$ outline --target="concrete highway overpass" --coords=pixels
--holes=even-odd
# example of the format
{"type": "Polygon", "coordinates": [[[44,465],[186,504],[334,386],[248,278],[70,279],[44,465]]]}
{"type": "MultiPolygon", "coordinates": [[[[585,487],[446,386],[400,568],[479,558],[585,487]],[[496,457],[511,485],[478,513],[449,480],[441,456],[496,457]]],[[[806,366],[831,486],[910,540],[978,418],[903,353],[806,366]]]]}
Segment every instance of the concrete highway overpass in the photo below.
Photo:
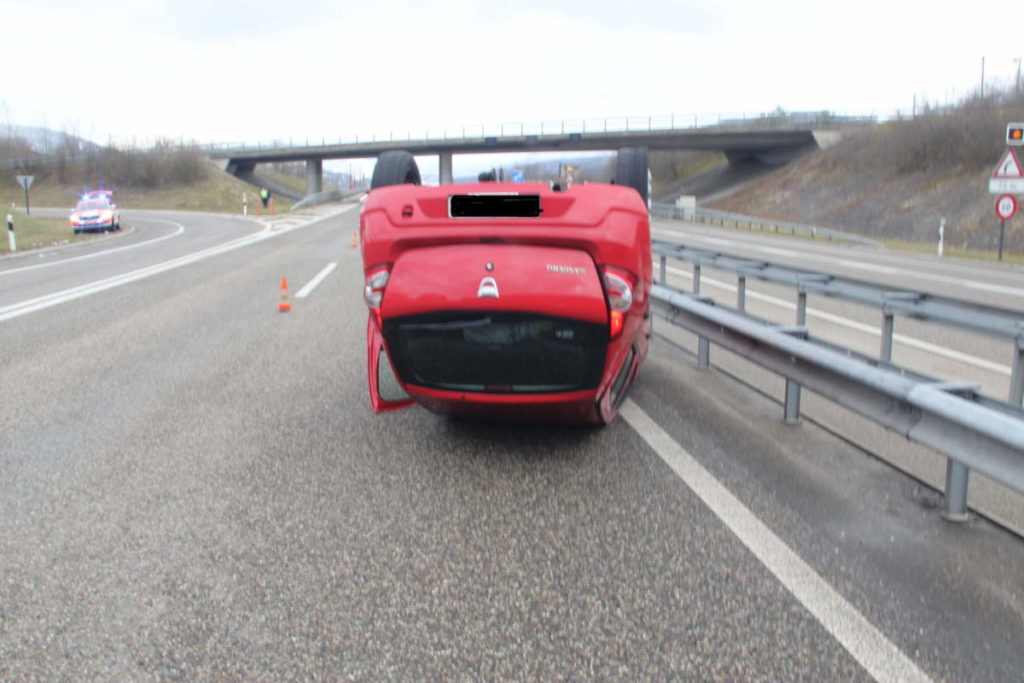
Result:
{"type": "Polygon", "coordinates": [[[822,133],[809,128],[778,128],[755,130],[711,128],[693,128],[604,132],[568,132],[525,134],[522,130],[509,134],[450,137],[435,139],[390,139],[314,145],[211,146],[206,149],[211,158],[221,161],[229,173],[245,178],[261,163],[306,161],[308,195],[322,191],[323,160],[376,157],[385,151],[406,150],[415,155],[438,155],[440,182],[452,182],[452,157],[457,154],[566,151],[611,151],[628,147],[639,147],[651,150],[698,150],[723,152],[730,163],[753,158],[774,165],[784,163],[808,151],[818,148],[822,133]]]}

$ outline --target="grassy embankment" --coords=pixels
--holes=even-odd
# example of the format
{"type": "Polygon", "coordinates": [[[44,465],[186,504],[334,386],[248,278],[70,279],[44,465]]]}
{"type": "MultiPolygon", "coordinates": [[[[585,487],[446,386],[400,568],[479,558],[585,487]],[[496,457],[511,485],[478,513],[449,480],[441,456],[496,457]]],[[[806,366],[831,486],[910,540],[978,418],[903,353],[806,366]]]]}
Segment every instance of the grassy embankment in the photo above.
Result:
{"type": "MultiPolygon", "coordinates": [[[[716,203],[714,208],[769,219],[815,225],[870,237],[898,249],[936,253],[939,224],[945,219],[945,256],[996,261],[1000,224],[994,213],[995,195],[988,193],[988,177],[1003,153],[1006,122],[1024,120],[1024,101],[1014,93],[997,93],[983,100],[973,97],[950,109],[928,110],[911,119],[891,121],[870,127],[847,130],[841,143],[806,156],[762,178],[738,192],[716,203]]],[[[1006,224],[1004,262],[1024,263],[1024,218],[1020,215],[1006,224]]]]}
{"type": "MultiPolygon", "coordinates": [[[[138,209],[242,213],[242,193],[247,194],[250,215],[257,213],[258,189],[219,170],[212,164],[200,158],[194,174],[184,182],[175,182],[174,178],[156,183],[122,174],[105,174],[81,165],[69,165],[65,170],[63,183],[56,169],[38,168],[24,172],[36,176],[29,195],[31,209],[42,208],[56,208],[70,213],[84,187],[95,189],[101,186],[113,190],[118,207],[123,210],[138,209]],[[113,176],[120,179],[102,180],[113,176]]],[[[7,216],[13,201],[17,207],[13,212],[18,251],[97,238],[97,233],[74,235],[66,215],[59,218],[44,218],[37,215],[26,215],[24,211],[24,192],[13,180],[0,188],[0,207],[4,208],[3,217],[7,216]]],[[[293,203],[280,197],[274,197],[274,213],[288,212],[293,203]]],[[[9,249],[6,235],[0,246],[0,253],[7,253],[9,249]]],[[[275,178],[288,178],[283,174],[275,174],[275,178]]]]}

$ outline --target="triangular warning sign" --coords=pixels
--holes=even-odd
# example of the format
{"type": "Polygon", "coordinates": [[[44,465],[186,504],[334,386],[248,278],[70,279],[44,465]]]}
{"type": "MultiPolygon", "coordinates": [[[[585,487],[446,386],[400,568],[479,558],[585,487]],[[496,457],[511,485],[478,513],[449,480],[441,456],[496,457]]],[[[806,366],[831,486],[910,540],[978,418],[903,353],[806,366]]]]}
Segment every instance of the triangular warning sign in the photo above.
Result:
{"type": "Polygon", "coordinates": [[[992,177],[999,178],[1020,178],[1024,177],[1021,164],[1015,152],[1012,148],[1008,148],[993,171],[992,177]]]}

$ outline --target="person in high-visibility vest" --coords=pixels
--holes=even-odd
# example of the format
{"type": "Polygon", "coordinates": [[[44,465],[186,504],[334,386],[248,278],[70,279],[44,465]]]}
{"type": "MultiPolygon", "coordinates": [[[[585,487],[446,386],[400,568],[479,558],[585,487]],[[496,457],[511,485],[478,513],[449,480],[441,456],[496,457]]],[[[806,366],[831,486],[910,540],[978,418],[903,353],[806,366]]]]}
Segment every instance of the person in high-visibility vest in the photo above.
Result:
{"type": "Polygon", "coordinates": [[[260,197],[262,202],[262,206],[265,210],[268,206],[268,204],[270,197],[270,190],[263,186],[260,191],[260,197]]]}

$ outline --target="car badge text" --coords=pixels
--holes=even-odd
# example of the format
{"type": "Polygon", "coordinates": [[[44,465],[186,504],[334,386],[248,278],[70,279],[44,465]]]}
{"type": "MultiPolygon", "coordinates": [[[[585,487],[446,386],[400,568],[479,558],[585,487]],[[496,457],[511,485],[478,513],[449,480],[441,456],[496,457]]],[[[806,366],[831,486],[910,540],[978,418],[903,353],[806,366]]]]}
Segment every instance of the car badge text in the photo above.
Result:
{"type": "Polygon", "coordinates": [[[576,274],[583,275],[587,272],[585,268],[581,267],[548,264],[546,267],[547,272],[556,273],[576,274]]]}

